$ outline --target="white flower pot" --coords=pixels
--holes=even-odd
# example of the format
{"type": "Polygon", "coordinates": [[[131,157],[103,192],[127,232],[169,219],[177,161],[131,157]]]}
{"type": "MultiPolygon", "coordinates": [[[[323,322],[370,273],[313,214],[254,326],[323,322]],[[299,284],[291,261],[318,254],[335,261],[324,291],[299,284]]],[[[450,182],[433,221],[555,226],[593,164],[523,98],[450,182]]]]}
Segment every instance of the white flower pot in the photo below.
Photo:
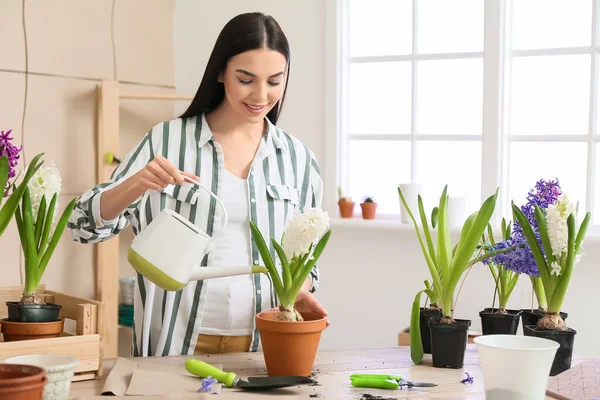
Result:
{"type": "MultiPolygon", "coordinates": [[[[415,184],[400,184],[398,185],[410,210],[417,221],[420,225],[420,217],[418,205],[418,195],[420,194],[424,203],[425,212],[429,221],[431,210],[427,205],[428,197],[425,192],[425,185],[413,183],[415,184]]],[[[412,224],[412,221],[399,196],[398,195],[398,200],[400,203],[400,214],[402,223],[408,224],[412,224]]]]}
{"type": "Polygon", "coordinates": [[[21,364],[38,366],[45,369],[48,381],[44,389],[42,400],[64,400],[68,399],[72,378],[74,373],[74,369],[78,364],[78,360],[73,357],[64,355],[42,354],[32,355],[25,355],[6,358],[5,363],[14,364],[21,364]]]}
{"type": "Polygon", "coordinates": [[[546,388],[551,367],[559,344],[551,340],[533,337],[510,335],[486,335],[473,338],[477,348],[482,369],[487,400],[541,400],[545,399],[546,388]]]}

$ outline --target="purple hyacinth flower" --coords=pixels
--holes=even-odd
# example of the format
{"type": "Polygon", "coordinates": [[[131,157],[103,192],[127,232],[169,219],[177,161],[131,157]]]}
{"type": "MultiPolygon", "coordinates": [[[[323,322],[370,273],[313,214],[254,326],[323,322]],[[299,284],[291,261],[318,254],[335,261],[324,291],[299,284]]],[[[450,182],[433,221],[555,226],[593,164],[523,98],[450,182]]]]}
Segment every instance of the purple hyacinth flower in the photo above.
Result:
{"type": "Polygon", "coordinates": [[[14,139],[10,137],[12,130],[7,131],[0,131],[0,157],[5,156],[8,158],[9,168],[8,175],[8,179],[6,183],[5,192],[5,198],[9,194],[8,190],[11,186],[10,179],[14,178],[16,175],[15,167],[17,166],[20,156],[19,154],[22,150],[22,146],[18,147],[9,142],[14,139]]]}
{"type": "Polygon", "coordinates": [[[214,380],[211,376],[206,377],[208,378],[201,379],[202,386],[197,390],[198,393],[203,392],[208,392],[212,391],[212,384],[214,384],[218,382],[215,378],[214,380]]]}
{"type": "Polygon", "coordinates": [[[464,373],[468,376],[467,377],[459,382],[463,383],[473,384],[473,377],[467,372],[464,373]]]}

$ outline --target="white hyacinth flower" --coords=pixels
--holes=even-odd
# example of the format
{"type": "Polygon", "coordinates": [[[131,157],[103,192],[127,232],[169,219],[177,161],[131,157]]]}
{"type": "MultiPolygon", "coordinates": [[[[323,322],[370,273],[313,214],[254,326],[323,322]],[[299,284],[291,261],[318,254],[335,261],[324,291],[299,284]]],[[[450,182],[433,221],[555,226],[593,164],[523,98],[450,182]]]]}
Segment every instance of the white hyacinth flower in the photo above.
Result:
{"type": "Polygon", "coordinates": [[[554,275],[559,276],[561,273],[561,265],[556,261],[555,261],[551,263],[551,269],[552,267],[551,274],[552,275],[554,275]]]}
{"type": "MultiPolygon", "coordinates": [[[[62,179],[58,170],[53,162],[48,166],[42,166],[33,176],[28,184],[31,200],[33,221],[36,221],[40,205],[43,197],[45,197],[47,206],[48,208],[55,193],[60,193],[62,183],[62,179]]],[[[58,201],[57,201],[54,215],[52,220],[54,224],[54,218],[58,209],[58,201]]]]}
{"type": "Polygon", "coordinates": [[[318,208],[307,208],[302,212],[297,212],[290,221],[285,229],[282,246],[285,253],[289,261],[296,257],[301,257],[308,253],[311,245],[315,245],[328,229],[330,219],[328,213],[318,208]]]}
{"type": "Polygon", "coordinates": [[[548,234],[552,250],[552,254],[557,257],[561,256],[563,252],[567,252],[568,248],[568,231],[567,220],[570,214],[574,214],[576,217],[576,204],[569,202],[568,195],[563,195],[558,198],[557,204],[549,205],[547,209],[547,226],[548,234]]]}

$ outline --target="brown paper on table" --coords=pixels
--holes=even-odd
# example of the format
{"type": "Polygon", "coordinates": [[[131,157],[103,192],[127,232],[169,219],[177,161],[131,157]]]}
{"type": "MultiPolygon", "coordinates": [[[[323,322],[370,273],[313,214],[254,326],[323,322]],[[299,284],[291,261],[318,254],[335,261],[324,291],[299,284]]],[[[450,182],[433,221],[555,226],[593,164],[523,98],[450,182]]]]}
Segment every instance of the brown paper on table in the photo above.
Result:
{"type": "MultiPolygon", "coordinates": [[[[188,373],[185,369],[183,365],[175,364],[162,364],[150,362],[139,362],[132,361],[118,357],[106,380],[103,388],[101,394],[106,395],[121,396],[128,395],[159,395],[176,393],[195,392],[201,387],[201,383],[200,378],[188,373]]],[[[221,388],[221,383],[212,384],[212,393],[219,393],[221,388]]],[[[222,365],[214,365],[219,369],[222,365]]]]}

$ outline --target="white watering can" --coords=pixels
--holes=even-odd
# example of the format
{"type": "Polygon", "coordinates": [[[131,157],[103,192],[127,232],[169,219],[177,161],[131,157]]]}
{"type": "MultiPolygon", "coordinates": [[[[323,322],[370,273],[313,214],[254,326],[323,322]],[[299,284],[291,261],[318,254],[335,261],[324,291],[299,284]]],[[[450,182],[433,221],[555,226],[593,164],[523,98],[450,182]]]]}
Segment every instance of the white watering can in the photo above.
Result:
{"type": "MultiPolygon", "coordinates": [[[[128,251],[127,258],[133,268],[159,287],[169,291],[176,291],[182,289],[191,281],[261,272],[266,274],[267,270],[264,266],[222,266],[214,267],[210,266],[200,267],[200,263],[204,256],[214,249],[218,234],[214,234],[212,238],[198,227],[171,209],[163,209],[155,219],[135,237],[128,251]]],[[[184,179],[196,184],[211,195],[217,202],[222,209],[223,215],[221,227],[218,233],[222,233],[227,223],[227,212],[221,200],[212,192],[191,178],[184,175],[184,179]]]]}
{"type": "MultiPolygon", "coordinates": [[[[192,281],[214,278],[250,274],[261,272],[266,274],[268,270],[263,266],[200,266],[201,260],[215,247],[218,234],[222,233],[227,223],[227,214],[224,204],[215,194],[191,178],[183,175],[183,178],[198,186],[212,196],[222,209],[223,213],[221,228],[212,238],[206,233],[179,214],[169,209],[163,209],[134,239],[128,250],[127,259],[135,270],[152,282],[146,286],[146,296],[142,338],[142,355],[147,357],[155,289],[155,285],[167,291],[176,291],[182,289],[192,281]]],[[[164,340],[162,333],[159,341],[164,340]]]]}

